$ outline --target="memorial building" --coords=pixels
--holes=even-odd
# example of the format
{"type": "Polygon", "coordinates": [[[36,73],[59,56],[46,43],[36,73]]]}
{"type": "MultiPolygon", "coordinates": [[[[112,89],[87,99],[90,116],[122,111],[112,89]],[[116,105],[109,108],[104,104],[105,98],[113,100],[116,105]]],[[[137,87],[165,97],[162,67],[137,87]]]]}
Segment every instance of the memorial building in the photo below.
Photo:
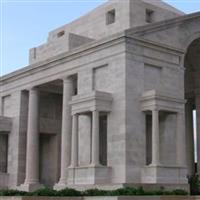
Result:
{"type": "Polygon", "coordinates": [[[195,174],[193,110],[196,110],[197,132],[197,170],[200,174],[200,12],[187,15],[160,0],[109,0],[84,16],[70,23],[50,32],[46,43],[30,49],[28,66],[9,74],[0,77],[0,188],[18,189],[28,191],[32,191],[45,186],[54,188],[58,190],[67,187],[79,189],[85,189],[97,187],[105,189],[112,189],[124,186],[133,186],[177,188],[188,188],[187,175],[195,174]]]}

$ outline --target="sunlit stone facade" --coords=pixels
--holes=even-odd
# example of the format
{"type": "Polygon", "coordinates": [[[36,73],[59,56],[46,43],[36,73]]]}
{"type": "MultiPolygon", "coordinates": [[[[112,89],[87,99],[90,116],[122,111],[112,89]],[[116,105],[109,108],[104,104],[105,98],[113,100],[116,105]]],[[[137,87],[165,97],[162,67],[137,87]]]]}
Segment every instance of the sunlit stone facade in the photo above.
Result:
{"type": "MultiPolygon", "coordinates": [[[[21,190],[32,191],[45,186],[60,189],[67,187],[82,189],[95,187],[111,189],[129,185],[140,185],[147,187],[188,188],[187,177],[195,172],[194,157],[193,110],[197,110],[197,149],[200,150],[200,76],[199,72],[200,58],[200,13],[187,15],[159,0],[154,1],[142,0],[109,1],[86,15],[71,23],[50,32],[46,43],[30,50],[30,65],[0,78],[0,188],[16,188],[21,190]]],[[[197,171],[200,172],[200,154],[197,150],[197,171]]]]}

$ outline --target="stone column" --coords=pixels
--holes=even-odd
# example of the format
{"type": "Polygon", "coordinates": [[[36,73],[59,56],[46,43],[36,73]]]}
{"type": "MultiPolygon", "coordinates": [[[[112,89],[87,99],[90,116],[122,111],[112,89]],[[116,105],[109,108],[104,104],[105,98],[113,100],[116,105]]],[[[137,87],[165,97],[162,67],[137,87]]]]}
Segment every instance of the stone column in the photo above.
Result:
{"type": "Polygon", "coordinates": [[[31,88],[29,92],[29,100],[28,115],[28,119],[27,140],[26,161],[26,176],[24,184],[21,187],[22,190],[28,191],[32,191],[40,188],[41,186],[39,182],[39,92],[37,88],[31,88]]]}
{"type": "Polygon", "coordinates": [[[3,97],[0,96],[0,116],[3,116],[3,97]]]}
{"type": "Polygon", "coordinates": [[[72,123],[72,143],[71,158],[71,163],[70,167],[73,168],[77,167],[78,163],[78,116],[76,113],[74,116],[73,114],[72,123]]]}
{"type": "Polygon", "coordinates": [[[188,174],[190,175],[194,174],[195,170],[194,161],[194,135],[193,118],[193,103],[192,99],[188,99],[186,104],[185,107],[185,127],[186,133],[185,131],[186,139],[186,161],[188,170],[188,174]]]}
{"type": "Polygon", "coordinates": [[[94,166],[98,166],[100,164],[99,161],[99,111],[95,110],[92,113],[92,158],[91,165],[94,166]]]}
{"type": "Polygon", "coordinates": [[[178,114],[177,112],[177,128],[176,135],[177,133],[176,138],[177,136],[176,140],[177,142],[176,141],[177,149],[177,164],[182,167],[186,167],[186,148],[185,131],[185,120],[184,111],[183,113],[179,112],[178,114]]]}
{"type": "Polygon", "coordinates": [[[196,116],[197,130],[196,128],[197,132],[197,172],[200,173],[200,94],[196,94],[195,98],[196,108],[196,116]]]}
{"type": "Polygon", "coordinates": [[[62,119],[62,123],[61,142],[61,174],[60,178],[59,183],[54,186],[55,189],[62,189],[66,187],[67,183],[68,171],[68,167],[70,163],[71,149],[71,107],[69,104],[69,100],[70,102],[73,94],[73,82],[71,78],[67,77],[64,79],[63,80],[63,102],[62,119]]]}
{"type": "Polygon", "coordinates": [[[160,150],[159,145],[160,147],[159,130],[159,110],[155,109],[152,112],[152,161],[151,165],[156,166],[160,164],[160,157],[159,159],[160,153],[159,155],[160,150]]]}

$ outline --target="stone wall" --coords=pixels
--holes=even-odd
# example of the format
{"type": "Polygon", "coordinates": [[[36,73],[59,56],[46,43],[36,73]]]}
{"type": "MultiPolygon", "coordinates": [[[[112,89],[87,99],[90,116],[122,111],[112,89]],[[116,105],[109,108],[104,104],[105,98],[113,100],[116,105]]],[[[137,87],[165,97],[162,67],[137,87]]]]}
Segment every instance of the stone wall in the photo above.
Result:
{"type": "Polygon", "coordinates": [[[96,39],[100,39],[106,36],[108,36],[129,28],[143,25],[147,24],[145,20],[145,9],[150,9],[155,11],[154,21],[159,21],[164,20],[178,16],[182,15],[183,13],[175,9],[169,9],[169,7],[163,5],[164,3],[151,4],[147,1],[135,0],[123,0],[123,4],[121,0],[114,1],[109,1],[94,10],[86,15],[72,22],[49,33],[48,41],[56,39],[57,35],[60,31],[70,32],[87,37],[96,39]],[[115,9],[116,13],[116,18],[115,23],[110,24],[106,24],[106,12],[115,9]]]}
{"type": "Polygon", "coordinates": [[[87,43],[93,40],[98,40],[116,33],[130,28],[144,25],[148,24],[146,21],[146,10],[153,10],[153,22],[164,20],[182,15],[182,13],[176,10],[171,9],[162,3],[157,5],[155,4],[151,4],[145,1],[125,0],[121,3],[122,2],[118,0],[116,1],[109,1],[92,11],[86,15],[70,23],[56,29],[50,32],[47,43],[41,45],[37,47],[30,50],[30,64],[46,59],[77,47],[87,43]],[[113,23],[109,24],[107,22],[107,16],[109,11],[114,11],[115,15],[113,23]]]}
{"type": "Polygon", "coordinates": [[[30,49],[29,56],[29,63],[32,64],[36,62],[50,58],[55,56],[61,53],[69,51],[75,48],[85,44],[89,42],[94,41],[92,39],[74,34],[70,33],[68,33],[64,35],[57,38],[57,39],[41,45],[35,48],[30,49]]]}

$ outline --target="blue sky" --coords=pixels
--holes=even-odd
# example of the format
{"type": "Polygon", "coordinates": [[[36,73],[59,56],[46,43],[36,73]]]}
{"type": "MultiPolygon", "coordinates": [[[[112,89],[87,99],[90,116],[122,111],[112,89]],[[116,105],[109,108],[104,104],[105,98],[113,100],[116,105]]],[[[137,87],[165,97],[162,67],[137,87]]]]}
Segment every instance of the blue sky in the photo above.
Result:
{"type": "MultiPolygon", "coordinates": [[[[13,71],[19,69],[28,65],[28,52],[31,47],[37,46],[45,42],[48,36],[48,32],[73,20],[86,13],[106,1],[104,0],[61,0],[54,1],[56,0],[0,0],[1,9],[0,10],[0,18],[1,24],[0,39],[0,75],[4,75],[13,71]]],[[[164,0],[173,6],[187,13],[190,13],[200,11],[200,0],[164,0]]]]}

